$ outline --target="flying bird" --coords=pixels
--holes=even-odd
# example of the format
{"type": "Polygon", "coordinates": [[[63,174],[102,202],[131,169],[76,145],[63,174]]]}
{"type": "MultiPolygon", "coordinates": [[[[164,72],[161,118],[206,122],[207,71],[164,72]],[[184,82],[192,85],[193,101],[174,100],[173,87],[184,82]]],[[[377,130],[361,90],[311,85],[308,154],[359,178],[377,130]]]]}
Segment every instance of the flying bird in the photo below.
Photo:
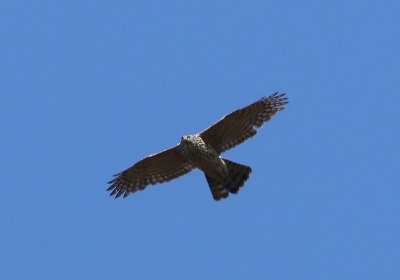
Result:
{"type": "Polygon", "coordinates": [[[182,136],[179,144],[173,147],[155,154],[149,155],[129,168],[115,175],[114,179],[109,182],[110,186],[106,191],[111,191],[110,196],[117,198],[121,196],[125,197],[134,192],[145,189],[148,185],[166,182],[183,175],[198,167],[204,173],[213,197],[216,201],[228,197],[230,193],[236,194],[248,178],[252,170],[249,166],[243,165],[221,157],[221,153],[240,144],[257,133],[256,129],[260,127],[279,111],[284,109],[284,105],[288,103],[284,93],[276,92],[270,96],[262,98],[246,107],[233,111],[205,130],[197,134],[182,136]]]}

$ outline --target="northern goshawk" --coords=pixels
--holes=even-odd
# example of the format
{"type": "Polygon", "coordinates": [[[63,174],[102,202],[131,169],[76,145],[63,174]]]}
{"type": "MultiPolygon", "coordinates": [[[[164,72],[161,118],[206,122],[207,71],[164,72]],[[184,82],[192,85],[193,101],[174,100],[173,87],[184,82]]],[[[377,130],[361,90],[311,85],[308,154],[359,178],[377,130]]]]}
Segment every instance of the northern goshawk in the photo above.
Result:
{"type": "Polygon", "coordinates": [[[228,198],[229,193],[236,193],[248,178],[252,170],[249,166],[233,162],[221,157],[221,153],[243,142],[257,133],[256,129],[259,128],[275,114],[279,111],[284,109],[284,105],[288,103],[285,95],[277,92],[270,96],[262,98],[250,105],[229,114],[202,132],[197,134],[182,136],[180,143],[174,147],[146,157],[124,171],[115,175],[114,179],[110,181],[108,191],[117,198],[121,196],[125,197],[136,191],[145,189],[147,185],[166,182],[183,175],[196,168],[203,171],[214,199],[228,198]]]}

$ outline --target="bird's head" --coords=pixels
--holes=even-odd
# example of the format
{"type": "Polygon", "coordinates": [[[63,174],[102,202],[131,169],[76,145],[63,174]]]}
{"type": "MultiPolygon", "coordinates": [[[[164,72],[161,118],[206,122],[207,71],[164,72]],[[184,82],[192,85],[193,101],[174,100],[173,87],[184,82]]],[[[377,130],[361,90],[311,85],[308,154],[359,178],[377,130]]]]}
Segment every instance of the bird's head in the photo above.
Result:
{"type": "Polygon", "coordinates": [[[194,139],[194,135],[185,135],[181,137],[181,144],[188,145],[189,143],[189,145],[193,143],[194,139]]]}
{"type": "Polygon", "coordinates": [[[185,142],[190,141],[190,135],[183,135],[181,138],[181,143],[185,142]]]}

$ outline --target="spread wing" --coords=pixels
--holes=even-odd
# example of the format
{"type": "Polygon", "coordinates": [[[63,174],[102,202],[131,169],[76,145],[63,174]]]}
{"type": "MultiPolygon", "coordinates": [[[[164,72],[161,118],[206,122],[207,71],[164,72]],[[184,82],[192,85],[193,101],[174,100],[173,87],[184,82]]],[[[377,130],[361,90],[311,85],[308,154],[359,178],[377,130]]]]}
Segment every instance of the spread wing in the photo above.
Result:
{"type": "Polygon", "coordinates": [[[117,198],[122,195],[125,197],[138,190],[143,190],[147,185],[166,182],[190,172],[194,167],[189,161],[185,160],[178,149],[178,145],[174,147],[155,154],[151,155],[143,159],[124,171],[115,175],[115,178],[109,182],[110,186],[107,190],[111,192],[110,196],[116,195],[114,196],[117,198]]]}
{"type": "Polygon", "coordinates": [[[250,105],[241,109],[239,109],[225,116],[220,120],[204,131],[200,133],[201,138],[207,143],[211,145],[219,154],[243,142],[257,133],[256,129],[262,126],[264,122],[270,120],[271,117],[279,111],[284,109],[283,105],[288,103],[284,93],[281,94],[277,92],[272,95],[267,97],[264,97],[250,105]]]}

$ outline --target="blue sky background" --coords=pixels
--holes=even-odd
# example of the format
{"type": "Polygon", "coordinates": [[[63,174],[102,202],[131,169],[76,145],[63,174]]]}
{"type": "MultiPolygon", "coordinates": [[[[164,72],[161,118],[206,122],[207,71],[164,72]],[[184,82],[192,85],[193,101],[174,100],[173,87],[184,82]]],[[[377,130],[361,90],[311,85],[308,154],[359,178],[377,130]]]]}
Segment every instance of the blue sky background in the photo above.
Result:
{"type": "Polygon", "coordinates": [[[0,162],[2,194],[0,198],[0,279],[336,279],[400,279],[400,183],[399,174],[400,112],[400,54],[400,5],[398,1],[291,1],[287,0],[271,1],[16,1],[0,2],[0,119],[1,135],[0,162]],[[230,111],[249,104],[276,91],[287,92],[290,101],[286,108],[263,127],[256,137],[223,156],[252,166],[254,172],[239,194],[219,203],[213,201],[203,174],[198,170],[167,184],[153,186],[124,200],[108,198],[106,182],[115,174],[147,155],[176,144],[182,135],[201,131],[230,111]]]}

